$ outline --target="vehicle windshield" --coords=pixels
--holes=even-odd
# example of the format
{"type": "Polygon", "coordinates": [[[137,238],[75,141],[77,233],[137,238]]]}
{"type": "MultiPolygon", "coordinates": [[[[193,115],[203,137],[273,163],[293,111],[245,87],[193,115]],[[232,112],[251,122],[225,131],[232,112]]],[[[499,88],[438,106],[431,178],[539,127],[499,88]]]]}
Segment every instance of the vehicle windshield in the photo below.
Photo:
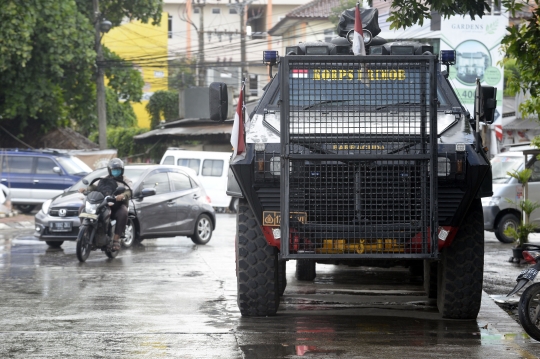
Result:
{"type": "MultiPolygon", "coordinates": [[[[88,186],[82,182],[85,178],[89,183],[96,178],[101,177],[107,176],[108,172],[107,168],[101,168],[89,174],[80,180],[72,186],[69,190],[72,191],[76,191],[80,188],[85,188],[88,186]]],[[[125,176],[135,184],[142,174],[146,169],[143,165],[139,168],[125,168],[124,172],[124,176],[125,176]]]]}
{"type": "Polygon", "coordinates": [[[507,156],[502,154],[496,156],[491,160],[493,180],[493,183],[498,184],[503,184],[508,182],[512,178],[506,172],[511,172],[519,170],[519,168],[523,166],[524,162],[524,156],[507,156]]]}
{"type": "MultiPolygon", "coordinates": [[[[306,110],[310,109],[329,108],[333,111],[349,111],[349,106],[371,106],[378,110],[392,106],[412,106],[420,104],[424,95],[429,92],[429,82],[416,67],[411,68],[362,70],[356,69],[323,69],[311,68],[305,69],[291,68],[289,75],[289,102],[292,108],[306,110]]],[[[438,93],[439,104],[446,105],[445,97],[438,93]]]]}
{"type": "Polygon", "coordinates": [[[57,161],[61,164],[68,174],[73,175],[82,175],[90,173],[92,170],[90,167],[77,157],[56,157],[57,161]]]}

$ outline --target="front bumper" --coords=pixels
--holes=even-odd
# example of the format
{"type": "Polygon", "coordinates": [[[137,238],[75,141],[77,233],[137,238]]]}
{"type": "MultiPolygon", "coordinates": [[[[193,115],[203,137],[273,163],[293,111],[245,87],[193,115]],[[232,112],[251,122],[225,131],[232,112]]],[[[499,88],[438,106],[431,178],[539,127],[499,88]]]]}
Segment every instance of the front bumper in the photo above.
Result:
{"type": "Polygon", "coordinates": [[[47,214],[40,210],[35,216],[35,227],[34,236],[38,238],[41,241],[75,241],[78,235],[80,223],[79,217],[63,217],[51,216],[47,214]],[[59,222],[57,221],[68,222],[72,223],[71,231],[67,232],[51,232],[49,226],[50,222],[59,222]]]}
{"type": "Polygon", "coordinates": [[[499,206],[483,206],[484,226],[484,230],[489,231],[493,231],[495,227],[495,220],[500,210],[499,206]]]}

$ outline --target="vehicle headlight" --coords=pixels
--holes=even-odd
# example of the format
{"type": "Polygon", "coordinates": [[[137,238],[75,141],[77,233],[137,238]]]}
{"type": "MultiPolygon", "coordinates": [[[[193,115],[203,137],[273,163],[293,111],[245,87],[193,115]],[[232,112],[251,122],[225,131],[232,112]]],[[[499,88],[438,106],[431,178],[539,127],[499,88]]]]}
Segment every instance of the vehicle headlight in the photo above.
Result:
{"type": "Polygon", "coordinates": [[[100,204],[93,204],[87,201],[86,200],[85,207],[85,212],[91,214],[96,214],[97,209],[99,205],[100,204]]]}
{"type": "Polygon", "coordinates": [[[269,162],[270,164],[270,173],[273,175],[278,176],[281,174],[280,163],[280,157],[272,157],[269,162]]]}
{"type": "Polygon", "coordinates": [[[450,174],[451,166],[450,161],[448,158],[444,157],[438,157],[437,172],[439,177],[440,176],[446,176],[450,174]]]}
{"type": "Polygon", "coordinates": [[[489,206],[499,206],[501,199],[501,197],[499,196],[493,196],[495,197],[491,197],[489,202],[489,206]]]}
{"type": "Polygon", "coordinates": [[[42,210],[44,214],[48,214],[50,208],[51,202],[52,204],[52,199],[50,199],[46,201],[42,204],[41,210],[42,210]]]}

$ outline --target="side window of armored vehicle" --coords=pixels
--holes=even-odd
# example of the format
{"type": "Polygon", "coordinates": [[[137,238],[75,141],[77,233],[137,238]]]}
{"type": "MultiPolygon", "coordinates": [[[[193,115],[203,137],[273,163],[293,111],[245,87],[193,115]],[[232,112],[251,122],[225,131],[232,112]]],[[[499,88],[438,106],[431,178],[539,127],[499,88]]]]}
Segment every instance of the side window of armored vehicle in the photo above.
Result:
{"type": "Polygon", "coordinates": [[[224,160],[204,160],[203,164],[202,175],[203,176],[221,177],[223,173],[224,160]]]}
{"type": "Polygon", "coordinates": [[[164,165],[174,165],[174,157],[172,156],[168,156],[164,159],[163,164],[164,165]]]}
{"type": "Polygon", "coordinates": [[[167,193],[171,191],[170,186],[169,178],[166,172],[157,173],[151,174],[146,178],[144,180],[142,184],[142,189],[149,188],[154,188],[157,195],[167,193]]]}
{"type": "Polygon", "coordinates": [[[181,173],[171,172],[169,174],[171,181],[173,185],[174,191],[180,191],[187,190],[192,188],[192,185],[189,177],[181,173]]]}
{"type": "Polygon", "coordinates": [[[36,174],[52,174],[54,173],[53,169],[56,165],[57,166],[55,162],[48,158],[38,157],[37,160],[36,170],[36,174]]]}
{"type": "Polygon", "coordinates": [[[188,167],[192,169],[196,172],[197,175],[199,175],[200,161],[199,159],[178,159],[177,161],[177,165],[179,166],[183,166],[188,167]]]}

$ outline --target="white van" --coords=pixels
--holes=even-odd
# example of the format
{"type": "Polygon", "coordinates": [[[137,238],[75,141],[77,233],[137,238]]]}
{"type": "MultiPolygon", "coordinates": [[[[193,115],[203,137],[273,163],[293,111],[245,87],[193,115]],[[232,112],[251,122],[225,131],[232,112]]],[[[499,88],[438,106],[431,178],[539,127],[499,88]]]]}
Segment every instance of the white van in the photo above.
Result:
{"type": "MultiPolygon", "coordinates": [[[[493,196],[482,198],[483,211],[484,215],[484,230],[494,232],[498,240],[504,243],[511,243],[514,239],[507,237],[504,233],[505,229],[511,226],[517,226],[520,221],[521,214],[516,204],[510,201],[516,202],[523,199],[523,190],[522,186],[516,179],[509,176],[507,172],[519,171],[525,167],[532,169],[532,174],[528,183],[528,197],[530,200],[540,202],[540,161],[535,158],[540,153],[540,149],[530,146],[515,146],[504,152],[498,154],[491,159],[493,182],[493,196]]],[[[531,223],[535,223],[540,227],[540,209],[533,211],[530,217],[531,223]]]]}
{"type": "Polygon", "coordinates": [[[233,208],[232,197],[226,194],[227,186],[227,176],[232,152],[189,151],[176,148],[168,148],[161,160],[159,164],[166,165],[175,165],[188,167],[194,170],[201,181],[211,201],[212,206],[218,209],[233,208]]]}

